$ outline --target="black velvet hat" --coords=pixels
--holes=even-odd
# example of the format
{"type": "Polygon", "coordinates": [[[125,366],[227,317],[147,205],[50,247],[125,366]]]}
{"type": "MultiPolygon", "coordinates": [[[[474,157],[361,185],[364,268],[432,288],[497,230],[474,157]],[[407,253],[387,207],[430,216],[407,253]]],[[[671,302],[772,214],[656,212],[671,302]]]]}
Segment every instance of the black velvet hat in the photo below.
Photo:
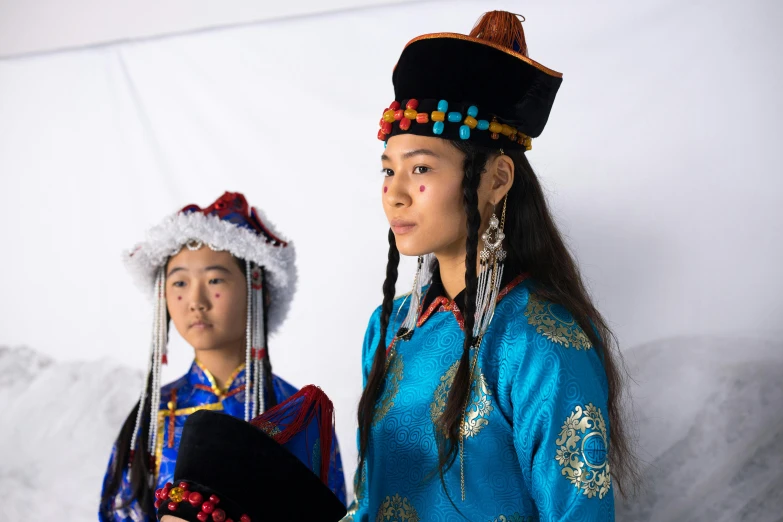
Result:
{"type": "MultiPolygon", "coordinates": [[[[312,469],[272,437],[286,432],[286,426],[278,427],[263,419],[254,419],[255,425],[219,412],[201,410],[192,414],[185,423],[178,454],[173,482],[156,492],[159,521],[166,514],[194,522],[260,522],[286,520],[337,522],[347,513],[345,507],[312,469]]],[[[305,432],[309,426],[317,426],[320,419],[311,420],[299,414],[304,401],[294,402],[297,419],[296,434],[305,432]]],[[[330,440],[332,417],[328,419],[330,440]]],[[[287,431],[289,440],[293,433],[292,429],[287,431]]]]}
{"type": "Polygon", "coordinates": [[[494,148],[531,148],[531,140],[541,134],[547,121],[563,75],[529,59],[522,25],[517,15],[501,11],[485,13],[468,36],[454,33],[438,33],[419,36],[406,45],[393,72],[395,100],[383,113],[377,138],[384,141],[398,134],[410,133],[453,140],[468,140],[494,148]]]}

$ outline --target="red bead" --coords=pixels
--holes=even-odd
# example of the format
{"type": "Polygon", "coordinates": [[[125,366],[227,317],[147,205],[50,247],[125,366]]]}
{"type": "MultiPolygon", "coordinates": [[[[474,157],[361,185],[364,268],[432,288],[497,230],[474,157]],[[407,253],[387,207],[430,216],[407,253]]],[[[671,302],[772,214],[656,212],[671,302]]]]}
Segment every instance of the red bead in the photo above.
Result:
{"type": "Polygon", "coordinates": [[[383,118],[384,117],[382,117],[379,122],[379,126],[382,126],[385,121],[383,118]]]}
{"type": "Polygon", "coordinates": [[[429,115],[427,113],[421,112],[423,113],[418,113],[416,119],[418,123],[422,124],[424,123],[428,123],[429,119],[429,115]]]}
{"type": "Polygon", "coordinates": [[[169,511],[176,511],[178,504],[173,502],[169,502],[168,506],[169,511]]]}
{"type": "Polygon", "coordinates": [[[164,487],[164,489],[168,492],[171,488],[172,490],[173,484],[169,482],[168,482],[167,482],[164,487]]]}
{"type": "Polygon", "coordinates": [[[401,105],[400,102],[396,101],[394,101],[390,104],[389,109],[396,111],[399,109],[400,109],[401,105]]]}
{"type": "Polygon", "coordinates": [[[400,121],[399,126],[401,130],[407,130],[409,129],[411,124],[411,120],[407,118],[402,118],[400,121]]]}
{"type": "Polygon", "coordinates": [[[206,522],[208,519],[208,514],[204,513],[206,512],[201,511],[196,515],[199,521],[202,522],[206,522]]]}
{"type": "Polygon", "coordinates": [[[240,522],[251,522],[251,520],[249,516],[245,514],[243,514],[240,519],[240,522]]]}
{"type": "Polygon", "coordinates": [[[404,111],[402,110],[396,110],[394,114],[394,116],[395,120],[400,121],[403,117],[404,119],[404,111]]]}
{"type": "Polygon", "coordinates": [[[219,504],[220,500],[216,495],[211,495],[209,499],[209,501],[216,505],[219,504]]]}
{"type": "Polygon", "coordinates": [[[385,141],[386,137],[386,135],[383,131],[382,129],[379,129],[377,136],[379,140],[384,141],[385,141]]]}
{"type": "Polygon", "coordinates": [[[392,124],[387,122],[383,122],[381,125],[381,129],[384,133],[385,134],[390,134],[392,131],[392,124]]]}
{"type": "Polygon", "coordinates": [[[162,504],[164,500],[163,499],[159,499],[155,501],[154,506],[157,509],[159,509],[162,504]]]}
{"type": "Polygon", "coordinates": [[[163,354],[162,357],[161,363],[164,365],[168,365],[167,354],[163,354]]]}
{"type": "Polygon", "coordinates": [[[206,512],[207,514],[211,514],[215,509],[215,504],[211,502],[207,501],[202,504],[202,511],[206,512]]]}
{"type": "Polygon", "coordinates": [[[215,522],[225,522],[226,517],[225,512],[221,509],[217,509],[212,513],[212,517],[214,521],[215,522]]]}
{"type": "Polygon", "coordinates": [[[415,110],[418,108],[419,102],[415,99],[410,99],[406,105],[406,108],[409,109],[415,110]]]}
{"type": "Polygon", "coordinates": [[[234,522],[233,519],[229,518],[228,518],[224,521],[227,522],[234,522]]]}
{"type": "Polygon", "coordinates": [[[160,498],[160,495],[163,490],[163,488],[159,488],[155,490],[155,494],[154,494],[156,498],[160,498]]]}
{"type": "Polygon", "coordinates": [[[188,498],[188,501],[192,506],[197,507],[201,504],[203,500],[203,496],[198,492],[191,492],[188,498]]]}
{"type": "Polygon", "coordinates": [[[179,487],[183,489],[187,490],[189,486],[188,487],[188,483],[183,481],[179,483],[179,487]]]}

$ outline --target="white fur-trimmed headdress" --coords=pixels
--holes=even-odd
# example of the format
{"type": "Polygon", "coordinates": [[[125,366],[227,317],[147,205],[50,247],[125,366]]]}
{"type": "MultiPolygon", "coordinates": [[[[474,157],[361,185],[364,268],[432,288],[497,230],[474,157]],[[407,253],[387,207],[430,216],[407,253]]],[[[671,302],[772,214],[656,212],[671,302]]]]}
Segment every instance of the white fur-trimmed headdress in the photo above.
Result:
{"type": "MultiPolygon", "coordinates": [[[[187,206],[149,231],[146,240],[125,255],[126,265],[145,291],[152,291],[155,307],[152,344],[146,379],[140,397],[135,426],[130,445],[130,462],[134,460],[147,402],[150,410],[150,422],[146,443],[146,454],[150,459],[150,469],[155,469],[154,454],[158,433],[157,422],[160,399],[160,384],[161,365],[166,363],[167,337],[168,330],[165,295],[165,266],[169,258],[184,248],[197,249],[205,245],[216,251],[226,251],[245,262],[247,290],[246,353],[244,401],[246,421],[265,411],[265,391],[268,386],[271,391],[271,367],[268,362],[267,333],[272,333],[282,325],[290,307],[296,285],[295,251],[292,244],[271,229],[257,210],[249,206],[243,194],[226,192],[210,206],[203,209],[195,205],[187,206]]],[[[155,478],[152,473],[149,478],[151,485],[155,478]]]]}
{"type": "Polygon", "coordinates": [[[273,333],[282,325],[290,307],[296,287],[297,277],[294,246],[291,242],[283,240],[280,235],[274,232],[262,213],[249,206],[243,194],[226,192],[214,203],[204,210],[193,204],[168,217],[148,231],[146,240],[125,254],[125,264],[142,288],[151,293],[154,286],[157,270],[167,262],[168,258],[177,253],[190,241],[197,241],[207,245],[214,250],[225,250],[237,257],[263,267],[266,275],[265,286],[269,295],[268,332],[273,333]]]}

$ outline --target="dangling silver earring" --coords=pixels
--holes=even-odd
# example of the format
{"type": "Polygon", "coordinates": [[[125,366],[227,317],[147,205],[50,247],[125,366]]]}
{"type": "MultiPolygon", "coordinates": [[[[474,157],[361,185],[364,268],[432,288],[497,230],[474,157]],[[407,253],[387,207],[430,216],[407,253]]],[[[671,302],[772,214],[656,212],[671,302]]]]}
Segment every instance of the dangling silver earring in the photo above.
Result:
{"type": "Polygon", "coordinates": [[[267,356],[264,317],[264,290],[263,271],[262,267],[250,261],[246,261],[247,301],[246,346],[245,381],[245,420],[248,421],[265,412],[263,359],[267,356]]]}
{"type": "Polygon", "coordinates": [[[488,328],[494,314],[496,302],[500,289],[504,268],[504,262],[507,254],[502,245],[505,235],[503,231],[505,223],[507,195],[504,199],[502,213],[499,220],[494,211],[490,219],[488,229],[481,235],[484,246],[480,252],[480,271],[478,283],[476,309],[476,317],[473,335],[477,338],[484,335],[488,328]]]}
{"type": "Polygon", "coordinates": [[[416,274],[414,280],[413,287],[409,297],[410,302],[408,312],[405,319],[402,324],[398,336],[404,339],[410,338],[416,326],[418,318],[419,309],[423,295],[422,289],[429,283],[430,277],[430,269],[431,261],[433,256],[429,253],[428,255],[418,256],[416,274]]]}

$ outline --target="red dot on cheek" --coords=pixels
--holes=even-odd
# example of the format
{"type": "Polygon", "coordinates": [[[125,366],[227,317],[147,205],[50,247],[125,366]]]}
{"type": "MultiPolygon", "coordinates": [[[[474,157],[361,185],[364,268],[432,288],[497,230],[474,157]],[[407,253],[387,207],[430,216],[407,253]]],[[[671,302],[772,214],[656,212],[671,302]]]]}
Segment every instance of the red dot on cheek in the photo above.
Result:
{"type": "Polygon", "coordinates": [[[426,186],[422,185],[420,187],[420,192],[424,192],[425,191],[425,187],[426,186]]]}
{"type": "Polygon", "coordinates": [[[178,300],[182,300],[182,296],[178,296],[178,300]]]}
{"type": "Polygon", "coordinates": [[[215,297],[218,298],[220,297],[220,294],[215,294],[215,297]]]}
{"type": "Polygon", "coordinates": [[[389,192],[388,191],[388,187],[386,186],[384,186],[383,191],[385,193],[389,192]]]}

